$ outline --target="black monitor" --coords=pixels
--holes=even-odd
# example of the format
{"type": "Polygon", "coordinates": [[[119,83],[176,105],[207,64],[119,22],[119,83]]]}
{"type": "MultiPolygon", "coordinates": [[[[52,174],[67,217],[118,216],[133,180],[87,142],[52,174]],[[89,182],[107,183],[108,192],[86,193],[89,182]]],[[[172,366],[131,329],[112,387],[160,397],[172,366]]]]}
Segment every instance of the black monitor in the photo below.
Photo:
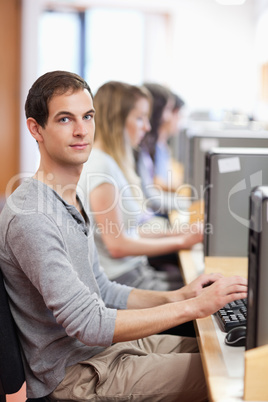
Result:
{"type": "Polygon", "coordinates": [[[250,223],[248,249],[248,307],[247,326],[246,349],[250,349],[268,344],[268,186],[258,186],[251,191],[250,198],[250,223]]]}

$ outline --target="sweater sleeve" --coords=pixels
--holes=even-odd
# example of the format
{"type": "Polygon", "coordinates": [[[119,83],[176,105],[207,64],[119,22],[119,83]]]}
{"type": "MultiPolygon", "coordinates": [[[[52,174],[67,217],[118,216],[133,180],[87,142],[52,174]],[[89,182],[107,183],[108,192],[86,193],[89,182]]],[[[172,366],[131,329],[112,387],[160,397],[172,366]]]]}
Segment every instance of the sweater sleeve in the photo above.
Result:
{"type": "Polygon", "coordinates": [[[128,286],[119,284],[113,281],[110,281],[101,266],[99,266],[98,260],[98,256],[95,247],[95,257],[94,268],[93,266],[95,276],[101,293],[102,298],[107,306],[118,309],[127,309],[127,301],[130,293],[133,288],[128,286]]]}
{"type": "Polygon", "coordinates": [[[14,278],[13,283],[19,290],[20,302],[23,308],[39,321],[42,314],[46,319],[46,325],[55,326],[55,321],[62,326],[70,337],[74,337],[89,346],[108,346],[112,342],[117,311],[115,309],[107,308],[101,298],[100,292],[95,279],[93,270],[88,262],[84,262],[86,256],[81,254],[81,263],[79,269],[74,269],[65,240],[61,233],[60,229],[48,215],[42,214],[27,214],[13,219],[9,226],[6,236],[7,249],[15,267],[19,267],[17,276],[18,284],[14,278]],[[81,271],[85,271],[83,264],[88,268],[88,278],[86,285],[81,278],[81,271]]]}

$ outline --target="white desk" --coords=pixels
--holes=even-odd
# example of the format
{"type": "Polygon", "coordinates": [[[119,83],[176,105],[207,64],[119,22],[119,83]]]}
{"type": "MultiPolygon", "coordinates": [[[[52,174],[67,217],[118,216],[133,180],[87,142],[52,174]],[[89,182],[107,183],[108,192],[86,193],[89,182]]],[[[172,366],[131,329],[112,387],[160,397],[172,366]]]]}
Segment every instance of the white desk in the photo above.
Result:
{"type": "MultiPolygon", "coordinates": [[[[210,400],[220,402],[237,402],[243,400],[244,386],[244,357],[245,347],[232,347],[225,345],[224,340],[226,334],[219,327],[213,315],[202,319],[196,320],[196,329],[199,346],[206,379],[209,391],[210,400]]],[[[207,257],[204,264],[202,247],[199,244],[190,251],[180,251],[179,256],[183,275],[186,283],[188,283],[194,279],[202,272],[220,272],[226,275],[238,274],[247,277],[247,258],[223,258],[207,257]]]]}

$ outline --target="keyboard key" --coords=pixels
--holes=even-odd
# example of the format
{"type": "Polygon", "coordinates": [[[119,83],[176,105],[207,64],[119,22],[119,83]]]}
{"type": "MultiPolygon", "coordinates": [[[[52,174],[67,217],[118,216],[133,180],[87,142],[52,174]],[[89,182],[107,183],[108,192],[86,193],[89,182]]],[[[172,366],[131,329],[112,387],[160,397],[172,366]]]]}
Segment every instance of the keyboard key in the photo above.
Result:
{"type": "Polygon", "coordinates": [[[229,303],[221,309],[215,313],[216,318],[221,328],[224,332],[228,332],[231,328],[233,328],[237,326],[246,325],[247,309],[247,299],[242,299],[229,303]]]}

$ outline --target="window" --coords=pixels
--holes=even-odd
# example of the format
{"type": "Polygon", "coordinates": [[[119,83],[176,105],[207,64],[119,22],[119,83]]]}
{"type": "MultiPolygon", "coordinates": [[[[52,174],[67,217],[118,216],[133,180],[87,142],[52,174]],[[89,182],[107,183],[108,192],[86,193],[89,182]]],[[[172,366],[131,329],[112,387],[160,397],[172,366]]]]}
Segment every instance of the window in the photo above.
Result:
{"type": "Polygon", "coordinates": [[[164,82],[166,78],[168,55],[167,37],[168,33],[168,21],[166,15],[146,13],[140,10],[111,8],[91,8],[84,11],[73,10],[69,11],[46,11],[42,13],[40,20],[38,46],[39,51],[38,64],[38,76],[46,72],[58,69],[66,70],[78,73],[86,79],[94,92],[105,82],[112,80],[118,80],[139,85],[146,80],[164,82]]]}
{"type": "Polygon", "coordinates": [[[135,84],[141,83],[143,79],[144,55],[144,33],[145,17],[141,12],[128,10],[112,9],[94,9],[86,12],[86,51],[85,78],[89,83],[94,91],[102,84],[109,80],[120,80],[135,84]]]}
{"type": "Polygon", "coordinates": [[[49,11],[42,13],[39,26],[39,44],[38,48],[39,52],[38,59],[38,75],[42,75],[46,72],[54,70],[65,70],[74,72],[80,74],[80,34],[81,30],[79,13],[75,12],[52,12],[49,11]]]}

